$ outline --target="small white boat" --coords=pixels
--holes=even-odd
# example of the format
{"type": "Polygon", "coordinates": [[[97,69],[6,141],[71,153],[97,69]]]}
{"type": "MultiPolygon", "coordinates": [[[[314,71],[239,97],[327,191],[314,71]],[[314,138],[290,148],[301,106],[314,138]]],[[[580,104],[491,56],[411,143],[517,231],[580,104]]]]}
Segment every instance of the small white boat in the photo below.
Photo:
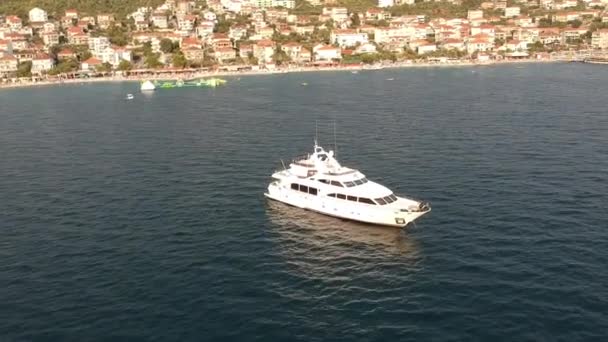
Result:
{"type": "Polygon", "coordinates": [[[154,83],[148,80],[141,84],[141,91],[152,91],[156,89],[156,87],[154,83]]]}
{"type": "Polygon", "coordinates": [[[431,211],[430,204],[409,198],[396,196],[391,190],[379,184],[369,180],[358,170],[342,166],[336,159],[332,150],[328,152],[315,143],[313,153],[295,160],[283,170],[275,172],[272,176],[272,181],[264,195],[268,198],[297,207],[336,217],[374,224],[398,227],[404,227],[421,216],[431,211]]]}
{"type": "Polygon", "coordinates": [[[303,86],[305,86],[309,84],[305,82],[304,82],[300,84],[303,86]]]}
{"type": "Polygon", "coordinates": [[[353,74],[358,74],[358,71],[356,70],[351,72],[353,74]]]}
{"type": "Polygon", "coordinates": [[[126,100],[130,100],[134,99],[134,95],[132,94],[127,94],[126,96],[126,100]]]}
{"type": "Polygon", "coordinates": [[[389,81],[393,81],[395,79],[393,78],[388,78],[385,80],[389,81]]]}

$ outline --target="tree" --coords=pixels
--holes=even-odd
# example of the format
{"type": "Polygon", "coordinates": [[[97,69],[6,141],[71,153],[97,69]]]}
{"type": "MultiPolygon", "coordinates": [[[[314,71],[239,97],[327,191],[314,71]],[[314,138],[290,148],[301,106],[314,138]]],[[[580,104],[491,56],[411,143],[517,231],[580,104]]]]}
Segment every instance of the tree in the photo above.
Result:
{"type": "Polygon", "coordinates": [[[581,26],[582,25],[582,21],[577,19],[569,22],[570,24],[573,28],[577,28],[581,26]]]}
{"type": "Polygon", "coordinates": [[[32,62],[30,61],[25,61],[27,62],[23,62],[18,65],[17,76],[20,77],[30,77],[33,75],[31,74],[32,62]]]}
{"type": "Polygon", "coordinates": [[[158,54],[153,53],[149,53],[151,54],[146,55],[145,60],[145,65],[149,68],[160,68],[163,64],[159,61],[159,57],[158,54]]]}
{"type": "Polygon", "coordinates": [[[232,21],[228,20],[226,20],[224,16],[220,16],[222,17],[218,17],[218,21],[214,28],[214,32],[219,33],[225,33],[229,32],[229,30],[232,24],[232,21]]]}
{"type": "Polygon", "coordinates": [[[160,50],[165,53],[169,53],[173,52],[174,48],[173,42],[169,39],[167,38],[163,38],[160,42],[160,50]]]}
{"type": "Polygon", "coordinates": [[[131,70],[133,66],[132,63],[126,60],[122,60],[119,64],[117,68],[117,70],[122,71],[127,71],[131,70]]]}
{"type": "Polygon", "coordinates": [[[290,61],[290,58],[284,51],[277,47],[272,57],[273,61],[278,65],[281,65],[290,61]]]}
{"type": "Polygon", "coordinates": [[[111,43],[120,46],[125,46],[128,44],[129,38],[127,34],[126,29],[121,26],[116,25],[112,25],[108,30],[107,33],[106,33],[111,43]]]}
{"type": "Polygon", "coordinates": [[[52,69],[49,72],[50,75],[54,75],[72,72],[78,70],[79,66],[79,62],[75,59],[66,59],[68,60],[63,60],[61,61],[52,69]]]}
{"type": "Polygon", "coordinates": [[[90,58],[92,57],[92,53],[90,51],[86,50],[87,51],[84,51],[79,54],[80,58],[81,61],[85,61],[90,58]]]}
{"type": "Polygon", "coordinates": [[[361,21],[358,13],[354,13],[351,17],[351,26],[354,27],[359,27],[361,25],[361,21]]]}
{"type": "Polygon", "coordinates": [[[112,70],[112,66],[110,63],[106,62],[97,67],[96,70],[99,72],[106,73],[111,71],[112,70]]]}
{"type": "Polygon", "coordinates": [[[259,62],[257,56],[256,58],[252,52],[248,53],[248,60],[251,65],[258,65],[259,62]]]}
{"type": "Polygon", "coordinates": [[[184,55],[181,51],[177,51],[179,52],[173,54],[173,58],[172,63],[173,61],[173,66],[179,68],[184,68],[186,67],[188,62],[184,55]]]}

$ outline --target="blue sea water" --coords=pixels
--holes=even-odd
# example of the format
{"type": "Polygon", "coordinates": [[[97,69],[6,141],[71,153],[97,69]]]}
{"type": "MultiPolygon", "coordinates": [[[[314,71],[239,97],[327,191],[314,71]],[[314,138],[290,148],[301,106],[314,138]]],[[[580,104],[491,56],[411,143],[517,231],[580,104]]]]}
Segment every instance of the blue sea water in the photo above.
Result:
{"type": "MultiPolygon", "coordinates": [[[[326,72],[229,78],[225,87],[160,90],[150,95],[140,94],[136,83],[81,84],[0,91],[0,341],[500,341],[603,341],[608,339],[608,117],[606,102],[607,67],[577,64],[529,65],[513,66],[411,69],[359,72],[326,72]],[[267,201],[262,197],[270,175],[283,161],[311,150],[316,122],[336,121],[338,159],[399,193],[432,202],[433,211],[405,230],[372,226],[330,218],[267,201]],[[124,101],[125,93],[135,93],[135,100],[124,101]]],[[[332,126],[319,125],[320,143],[333,146],[332,126]]]]}

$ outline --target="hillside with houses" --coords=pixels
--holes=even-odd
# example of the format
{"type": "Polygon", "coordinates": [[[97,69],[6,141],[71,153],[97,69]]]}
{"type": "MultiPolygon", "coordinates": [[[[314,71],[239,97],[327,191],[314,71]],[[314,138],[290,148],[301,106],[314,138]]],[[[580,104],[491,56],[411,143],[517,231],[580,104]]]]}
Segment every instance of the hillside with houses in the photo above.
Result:
{"type": "Polygon", "coordinates": [[[608,0],[500,0],[481,2],[454,0],[447,1],[381,0],[376,2],[329,0],[215,0],[201,1],[167,0],[163,1],[146,1],[144,6],[121,6],[119,11],[99,12],[105,8],[64,8],[55,6],[43,7],[49,1],[39,1],[40,6],[24,11],[6,2],[0,9],[6,11],[14,8],[15,13],[0,13],[0,77],[48,77],[155,71],[159,70],[200,69],[212,70],[220,68],[236,70],[243,68],[272,69],[285,67],[338,65],[403,61],[491,60],[541,58],[552,52],[608,49],[608,0]]]}

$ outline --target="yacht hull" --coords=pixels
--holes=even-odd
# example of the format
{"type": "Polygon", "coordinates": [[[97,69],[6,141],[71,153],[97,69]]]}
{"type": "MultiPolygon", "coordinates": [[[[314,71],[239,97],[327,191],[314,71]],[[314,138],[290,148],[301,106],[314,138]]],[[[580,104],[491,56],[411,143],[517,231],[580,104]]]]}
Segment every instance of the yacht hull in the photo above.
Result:
{"type": "Polygon", "coordinates": [[[320,197],[303,194],[295,191],[279,189],[279,187],[270,185],[268,189],[268,192],[264,194],[267,198],[300,208],[317,212],[326,215],[338,218],[362,222],[370,224],[403,228],[416,219],[430,211],[430,207],[427,211],[411,212],[404,212],[399,210],[377,206],[373,206],[361,205],[355,206],[351,203],[339,199],[328,197],[320,197]]]}

